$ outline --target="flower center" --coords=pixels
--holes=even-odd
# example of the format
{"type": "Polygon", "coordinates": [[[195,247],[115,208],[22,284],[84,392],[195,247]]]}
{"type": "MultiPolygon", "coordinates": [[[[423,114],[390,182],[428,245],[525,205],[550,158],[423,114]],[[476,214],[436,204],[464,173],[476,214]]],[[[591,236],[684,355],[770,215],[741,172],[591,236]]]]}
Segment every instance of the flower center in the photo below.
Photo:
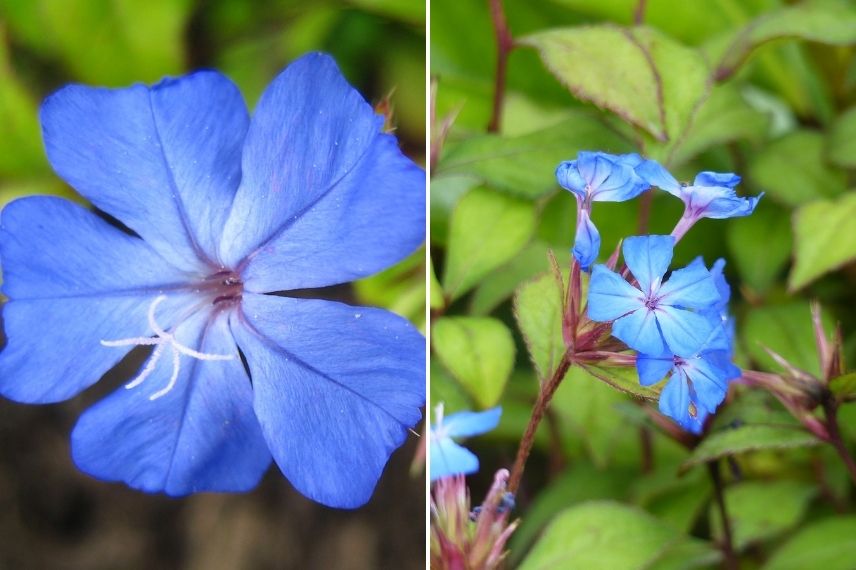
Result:
{"type": "Polygon", "coordinates": [[[646,308],[653,311],[658,308],[659,302],[659,297],[652,294],[647,294],[644,300],[644,304],[646,308]]]}
{"type": "Polygon", "coordinates": [[[243,284],[238,274],[229,270],[214,273],[205,280],[206,285],[205,289],[209,288],[214,294],[212,304],[217,305],[225,304],[230,305],[240,301],[243,291],[243,284]]]}

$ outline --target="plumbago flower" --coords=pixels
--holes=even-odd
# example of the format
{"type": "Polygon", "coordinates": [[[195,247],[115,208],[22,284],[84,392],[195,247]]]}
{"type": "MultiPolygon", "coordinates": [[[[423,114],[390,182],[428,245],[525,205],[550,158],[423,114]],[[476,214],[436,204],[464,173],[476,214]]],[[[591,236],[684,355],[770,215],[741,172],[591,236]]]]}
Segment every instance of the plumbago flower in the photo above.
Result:
{"type": "Polygon", "coordinates": [[[560,186],[574,194],[577,202],[577,227],[573,254],[584,270],[588,270],[597,258],[601,243],[601,239],[598,231],[591,219],[592,202],[599,201],[621,202],[634,198],[650,187],[649,183],[636,174],[635,167],[642,163],[643,159],[637,154],[613,155],[609,153],[581,151],[575,161],[564,161],[556,168],[556,177],[560,186]]]}
{"type": "Polygon", "coordinates": [[[595,322],[612,322],[612,334],[633,349],[646,354],[660,354],[667,352],[686,357],[694,355],[707,341],[714,329],[709,319],[699,312],[711,309],[721,299],[711,275],[702,264],[695,263],[672,272],[668,280],[662,281],[672,260],[674,245],[673,236],[631,236],[623,242],[624,260],[638,285],[633,285],[604,265],[595,265],[589,286],[588,315],[595,322]]]}
{"type": "Polygon", "coordinates": [[[741,197],[736,194],[735,186],[741,182],[741,177],[732,173],[701,172],[695,178],[692,185],[682,185],[660,164],[652,160],[645,160],[637,166],[636,171],[647,183],[662,189],[684,201],[685,211],[671,235],[679,239],[701,218],[724,219],[751,215],[764,193],[754,197],[741,197]]]}
{"type": "Polygon", "coordinates": [[[80,469],[102,480],[123,482],[142,491],[181,495],[201,491],[245,491],[255,486],[273,459],[299,492],[326,505],[351,508],[367,502],[391,452],[404,441],[408,427],[419,421],[424,400],[424,339],[407,321],[386,311],[266,293],[327,286],[370,275],[402,259],[422,243],[424,228],[424,172],[400,153],[395,138],[382,132],[383,120],[343,78],[331,57],[312,53],[291,64],[264,92],[251,122],[237,87],[217,72],[202,71],[154,85],[112,90],[69,85],[47,99],[40,112],[47,155],[55,171],[96,207],[128,226],[125,232],[90,211],[65,200],[47,197],[23,198],[5,207],[0,218],[0,247],[4,276],[6,346],[0,355],[0,394],[22,403],[51,403],[71,398],[97,381],[137,345],[155,348],[135,379],[83,413],[72,433],[72,457],[80,469]]]}
{"type": "MultiPolygon", "coordinates": [[[[729,383],[741,375],[741,370],[732,363],[733,353],[733,320],[726,309],[730,296],[730,289],[723,275],[724,260],[719,258],[710,271],[720,297],[719,301],[701,313],[710,321],[712,329],[708,338],[699,350],[690,357],[680,357],[668,351],[658,355],[639,354],[635,361],[641,385],[647,386],[655,384],[668,375],[669,380],[661,393],[659,404],[660,411],[675,420],[686,430],[695,433],[700,433],[709,414],[713,413],[727,395],[729,383]]],[[[691,265],[705,266],[699,257],[691,265]]]]}
{"type": "Polygon", "coordinates": [[[463,411],[444,417],[443,412],[443,404],[439,403],[435,409],[436,424],[431,428],[430,447],[430,477],[431,481],[457,474],[468,474],[476,472],[479,466],[478,458],[471,452],[454,441],[452,437],[468,437],[485,433],[495,428],[498,424],[502,411],[499,406],[482,412],[463,411]]]}
{"type": "Polygon", "coordinates": [[[713,413],[726,396],[729,382],[740,375],[740,370],[732,364],[733,348],[733,323],[727,311],[730,289],[723,275],[724,260],[718,260],[709,272],[700,257],[684,268],[673,271],[667,281],[661,282],[672,259],[675,238],[671,236],[635,236],[626,239],[623,246],[625,262],[639,285],[634,286],[604,266],[595,266],[589,288],[589,318],[601,322],[612,322],[612,334],[637,352],[636,363],[640,384],[647,386],[655,384],[668,376],[669,380],[660,395],[659,410],[689,431],[700,434],[708,414],[713,413]]]}

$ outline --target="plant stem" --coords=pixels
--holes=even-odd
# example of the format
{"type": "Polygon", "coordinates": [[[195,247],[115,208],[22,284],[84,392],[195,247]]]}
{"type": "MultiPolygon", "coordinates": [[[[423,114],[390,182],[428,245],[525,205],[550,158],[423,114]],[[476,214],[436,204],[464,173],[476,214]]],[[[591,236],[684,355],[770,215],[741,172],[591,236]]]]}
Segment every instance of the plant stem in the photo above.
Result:
{"type": "Polygon", "coordinates": [[[723,538],[722,550],[725,557],[725,567],[731,570],[736,570],[739,568],[733,547],[733,541],[731,528],[724,497],[722,481],[718,462],[715,460],[707,463],[708,470],[714,487],[714,493],[720,516],[722,522],[723,538]]]}
{"type": "Polygon", "coordinates": [[[488,132],[499,132],[501,125],[501,117],[504,104],[506,81],[506,71],[508,55],[513,47],[513,39],[508,27],[503,8],[502,0],[489,0],[490,11],[497,41],[497,61],[494,92],[492,115],[487,128],[488,132]]]}
{"type": "Polygon", "coordinates": [[[518,449],[507,487],[509,492],[516,493],[520,483],[526,462],[533,446],[536,432],[553,396],[561,381],[567,372],[571,364],[570,352],[566,351],[551,378],[542,386],[518,449]]]}
{"type": "Polygon", "coordinates": [[[832,397],[828,397],[823,400],[822,404],[826,418],[826,425],[829,437],[828,441],[834,447],[844,464],[852,481],[856,484],[856,462],[850,453],[842,438],[839,427],[837,417],[837,406],[832,397]]]}
{"type": "Polygon", "coordinates": [[[644,23],[645,15],[647,0],[639,0],[636,8],[634,12],[634,25],[640,25],[644,23]]]}

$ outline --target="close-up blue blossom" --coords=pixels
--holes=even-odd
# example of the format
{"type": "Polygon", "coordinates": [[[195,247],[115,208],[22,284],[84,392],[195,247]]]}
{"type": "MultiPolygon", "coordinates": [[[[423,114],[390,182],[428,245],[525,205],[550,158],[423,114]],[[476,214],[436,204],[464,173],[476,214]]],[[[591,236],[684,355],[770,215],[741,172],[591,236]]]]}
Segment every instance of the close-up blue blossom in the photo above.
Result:
{"type": "Polygon", "coordinates": [[[403,443],[425,400],[424,338],[408,321],[384,310],[288,296],[288,292],[348,282],[383,270],[413,252],[424,240],[425,172],[402,154],[394,136],[383,132],[384,120],[343,77],[332,58],[316,52],[297,59],[266,88],[251,119],[238,89],[220,72],[201,71],[154,85],[112,89],[69,85],[45,100],[40,115],[47,156],[56,173],[117,225],[90,210],[60,198],[30,197],[11,202],[0,216],[6,346],[0,354],[0,394],[17,402],[43,404],[70,399],[92,385],[137,346],[154,347],[135,379],[83,413],[72,433],[72,457],[81,470],[105,481],[121,481],[137,489],[177,496],[203,491],[239,492],[254,488],[273,460],[300,493],[327,506],[354,508],[367,502],[391,453],[403,443]]]}
{"type": "Polygon", "coordinates": [[[631,236],[622,243],[625,262],[636,281],[635,286],[603,265],[596,265],[593,270],[588,295],[588,317],[597,322],[612,322],[612,334],[633,349],[642,353],[659,355],[667,351],[679,356],[688,357],[694,355],[705,344],[713,330],[713,325],[701,312],[709,309],[719,302],[720,296],[710,273],[703,265],[694,263],[682,269],[673,270],[668,280],[663,281],[672,259],[674,244],[673,236],[631,236]]]}
{"type": "Polygon", "coordinates": [[[430,446],[430,477],[431,481],[454,475],[475,473],[480,465],[477,456],[451,439],[468,437],[485,433],[495,428],[498,424],[502,411],[499,406],[482,412],[461,411],[444,417],[443,410],[443,403],[437,405],[435,413],[435,424],[431,427],[430,446]]]}

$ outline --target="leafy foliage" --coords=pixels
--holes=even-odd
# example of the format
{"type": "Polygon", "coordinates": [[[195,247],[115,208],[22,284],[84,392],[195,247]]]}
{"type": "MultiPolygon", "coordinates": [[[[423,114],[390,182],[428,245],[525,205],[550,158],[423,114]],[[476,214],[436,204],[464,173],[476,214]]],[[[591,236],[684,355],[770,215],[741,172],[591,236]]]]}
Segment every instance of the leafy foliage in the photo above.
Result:
{"type": "MultiPolygon", "coordinates": [[[[846,366],[825,380],[832,357],[821,358],[809,300],[819,300],[823,333],[829,340],[840,325],[845,363],[856,361],[853,210],[856,141],[856,6],[843,0],[749,2],[654,0],[555,0],[545,3],[505,0],[502,4],[514,45],[507,62],[504,104],[497,132],[485,132],[494,109],[496,39],[489,10],[483,3],[432,2],[432,53],[437,121],[451,126],[433,155],[431,252],[445,296],[434,327],[450,319],[488,317],[502,321],[528,359],[516,358],[510,382],[490,397],[510,413],[483,451],[483,465],[509,466],[539,392],[555,374],[568,343],[562,332],[569,249],[574,241],[575,200],[554,182],[554,168],[583,150],[641,154],[659,161],[685,183],[703,170],[741,174],[740,196],[766,194],[752,217],[699,223],[677,246],[672,267],[680,267],[701,253],[707,263],[724,256],[736,319],[737,363],[744,369],[787,377],[800,395],[775,399],[760,386],[734,388],[700,438],[672,438],[653,407],[663,383],[641,388],[634,368],[595,361],[573,364],[560,381],[524,472],[517,508],[523,522],[510,543],[510,561],[525,568],[713,568],[723,561],[721,522],[706,465],[720,466],[737,559],[749,567],[812,567],[825,560],[814,526],[830,529],[835,551],[846,557],[844,527],[824,518],[831,508],[853,513],[852,488],[833,449],[807,427],[824,418],[822,401],[838,404],[845,447],[856,444],[853,420],[854,381],[846,366]],[[513,223],[505,210],[486,203],[500,196],[528,214],[513,223]],[[815,477],[819,470],[842,482],[833,492],[815,477]],[[461,221],[473,194],[486,201],[461,221]],[[476,268],[462,278],[463,265],[476,268]],[[559,262],[547,261],[551,249],[559,262]]],[[[661,192],[639,201],[596,205],[591,215],[602,235],[601,264],[615,250],[617,238],[642,233],[667,234],[680,216],[680,203],[661,192]]],[[[432,398],[451,392],[445,382],[432,398]]],[[[469,394],[464,382],[450,381],[469,394]]]]}

